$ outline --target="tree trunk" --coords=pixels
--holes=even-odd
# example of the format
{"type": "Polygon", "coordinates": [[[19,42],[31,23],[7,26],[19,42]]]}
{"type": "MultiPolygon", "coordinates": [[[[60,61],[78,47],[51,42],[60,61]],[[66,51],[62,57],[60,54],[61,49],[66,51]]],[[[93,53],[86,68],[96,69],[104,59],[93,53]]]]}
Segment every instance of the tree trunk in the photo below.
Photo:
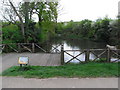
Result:
{"type": "Polygon", "coordinates": [[[21,23],[21,29],[23,37],[25,40],[25,35],[24,24],[22,18],[19,14],[11,1],[9,0],[9,2],[14,11],[19,18],[19,19],[21,23]]]}
{"type": "Polygon", "coordinates": [[[27,33],[29,22],[29,14],[28,14],[29,2],[25,2],[25,30],[27,33]]]}

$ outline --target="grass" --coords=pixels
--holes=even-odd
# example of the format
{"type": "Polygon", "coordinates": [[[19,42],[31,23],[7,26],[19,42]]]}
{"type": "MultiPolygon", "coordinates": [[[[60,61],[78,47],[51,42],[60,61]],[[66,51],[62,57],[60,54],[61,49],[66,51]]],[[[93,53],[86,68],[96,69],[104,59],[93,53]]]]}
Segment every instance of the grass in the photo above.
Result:
{"type": "Polygon", "coordinates": [[[15,66],[10,68],[6,70],[2,73],[2,76],[20,76],[28,78],[43,78],[58,77],[70,77],[68,78],[76,77],[80,78],[93,77],[117,77],[119,76],[118,71],[118,63],[88,63],[84,64],[67,64],[63,66],[27,66],[22,69],[18,66],[15,66]]]}

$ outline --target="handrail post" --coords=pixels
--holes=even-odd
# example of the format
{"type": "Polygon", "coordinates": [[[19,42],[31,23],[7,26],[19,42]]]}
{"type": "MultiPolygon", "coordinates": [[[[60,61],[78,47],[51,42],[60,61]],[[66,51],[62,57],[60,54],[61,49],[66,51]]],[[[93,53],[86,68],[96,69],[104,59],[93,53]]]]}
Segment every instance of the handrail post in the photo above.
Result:
{"type": "Polygon", "coordinates": [[[88,48],[85,52],[85,62],[88,62],[89,60],[90,52],[88,48]]]}
{"type": "Polygon", "coordinates": [[[64,45],[62,43],[61,48],[61,65],[64,65],[64,45]]]}
{"type": "Polygon", "coordinates": [[[34,54],[35,50],[35,45],[36,44],[32,43],[32,51],[34,54]]]}
{"type": "Polygon", "coordinates": [[[19,42],[18,44],[18,51],[20,54],[21,51],[21,47],[19,42]]]}
{"type": "Polygon", "coordinates": [[[111,60],[111,52],[109,47],[107,50],[107,62],[110,62],[111,60]]]}

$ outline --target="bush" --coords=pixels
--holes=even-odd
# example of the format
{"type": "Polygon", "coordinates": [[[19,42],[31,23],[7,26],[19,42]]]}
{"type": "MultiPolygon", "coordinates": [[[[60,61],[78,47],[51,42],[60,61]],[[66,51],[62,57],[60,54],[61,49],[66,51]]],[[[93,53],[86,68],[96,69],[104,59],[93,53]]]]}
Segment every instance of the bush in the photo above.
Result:
{"type": "Polygon", "coordinates": [[[19,29],[17,25],[10,24],[10,25],[2,28],[2,31],[3,43],[18,43],[23,41],[23,38],[19,29]]]}

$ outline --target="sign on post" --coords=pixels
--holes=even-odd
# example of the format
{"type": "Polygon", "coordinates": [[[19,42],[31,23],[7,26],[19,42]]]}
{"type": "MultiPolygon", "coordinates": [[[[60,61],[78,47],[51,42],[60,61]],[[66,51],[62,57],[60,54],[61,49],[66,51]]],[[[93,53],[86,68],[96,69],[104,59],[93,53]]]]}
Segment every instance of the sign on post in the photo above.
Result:
{"type": "Polygon", "coordinates": [[[18,63],[21,65],[27,65],[29,62],[29,58],[24,56],[25,57],[19,57],[18,63]]]}

